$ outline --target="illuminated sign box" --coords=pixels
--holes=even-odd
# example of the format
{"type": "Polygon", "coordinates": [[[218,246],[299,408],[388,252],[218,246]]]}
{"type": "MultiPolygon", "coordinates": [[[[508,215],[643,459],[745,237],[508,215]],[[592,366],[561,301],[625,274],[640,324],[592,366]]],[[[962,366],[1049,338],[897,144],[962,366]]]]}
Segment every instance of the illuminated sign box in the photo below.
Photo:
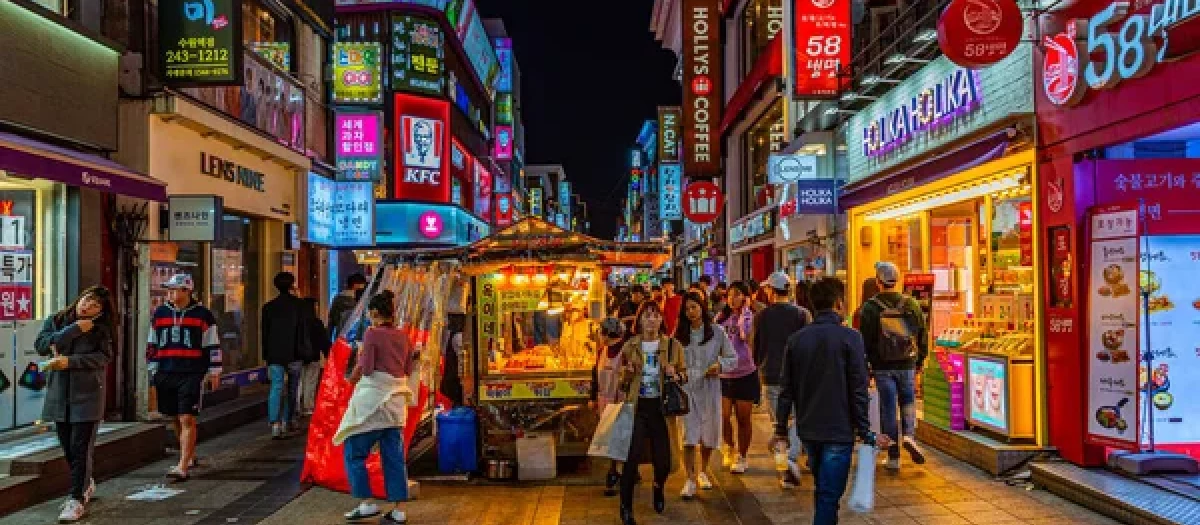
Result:
{"type": "Polygon", "coordinates": [[[445,87],[444,68],[444,41],[441,29],[436,21],[425,17],[406,15],[392,15],[392,54],[391,58],[392,74],[392,89],[399,91],[405,91],[442,96],[445,87]]]}
{"type": "Polygon", "coordinates": [[[333,88],[332,99],[334,103],[367,104],[378,104],[382,102],[381,61],[382,45],[376,42],[340,42],[332,44],[333,88]]]}
{"type": "Polygon", "coordinates": [[[471,243],[490,234],[490,226],[485,222],[455,205],[407,201],[378,201],[376,205],[375,222],[375,242],[377,246],[408,245],[458,246],[471,243]]]}
{"type": "Polygon", "coordinates": [[[158,5],[159,39],[159,59],[164,82],[168,86],[198,86],[239,85],[243,83],[241,66],[243,60],[241,3],[234,0],[161,0],[158,5]]]}
{"type": "Polygon", "coordinates": [[[335,116],[335,151],[338,181],[378,181],[382,178],[383,155],[383,113],[376,111],[371,112],[337,112],[335,116]]]}
{"type": "Polygon", "coordinates": [[[308,186],[307,238],[309,242],[336,247],[365,247],[374,245],[374,201],[373,186],[369,181],[359,182],[335,182],[314,173],[308,173],[308,186]]]}

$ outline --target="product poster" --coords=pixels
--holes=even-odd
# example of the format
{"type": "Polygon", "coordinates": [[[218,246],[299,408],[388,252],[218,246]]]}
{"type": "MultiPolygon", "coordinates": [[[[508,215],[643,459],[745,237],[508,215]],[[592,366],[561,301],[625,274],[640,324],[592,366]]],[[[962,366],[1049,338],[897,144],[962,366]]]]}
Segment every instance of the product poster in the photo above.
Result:
{"type": "MultiPolygon", "coordinates": [[[[1144,395],[1149,395],[1152,408],[1147,416],[1154,418],[1155,442],[1165,444],[1200,444],[1200,342],[1196,337],[1200,330],[1200,279],[1195,278],[1200,271],[1200,235],[1175,235],[1171,236],[1150,236],[1142,239],[1140,283],[1149,293],[1149,326],[1141,329],[1147,330],[1153,358],[1152,369],[1147,371],[1144,362],[1139,365],[1139,384],[1144,385],[1144,395]]],[[[1141,353],[1147,352],[1146,334],[1142,333],[1137,345],[1141,353]]]]}
{"type": "Polygon", "coordinates": [[[1088,364],[1087,388],[1088,396],[1087,420],[1089,443],[1132,449],[1138,446],[1139,399],[1137,394],[1138,374],[1137,352],[1138,344],[1138,317],[1139,312],[1137,210],[1119,210],[1095,214],[1091,219],[1091,259],[1088,289],[1089,307],[1087,360],[1088,364]]]}
{"type": "Polygon", "coordinates": [[[967,355],[968,398],[968,415],[971,422],[1007,434],[1008,430],[1009,412],[1007,386],[1007,360],[1003,357],[986,357],[975,355],[967,355]]]}
{"type": "Polygon", "coordinates": [[[917,300],[927,320],[931,318],[933,294],[936,277],[934,274],[905,274],[903,282],[903,289],[904,293],[911,296],[917,300]]]}

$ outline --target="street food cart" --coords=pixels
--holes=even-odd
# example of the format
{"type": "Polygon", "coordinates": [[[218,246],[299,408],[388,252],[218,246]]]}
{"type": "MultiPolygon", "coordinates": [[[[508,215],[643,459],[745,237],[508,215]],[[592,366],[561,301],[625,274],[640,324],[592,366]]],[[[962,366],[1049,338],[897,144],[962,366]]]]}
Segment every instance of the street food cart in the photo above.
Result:
{"type": "Polygon", "coordinates": [[[527,218],[468,247],[462,270],[472,281],[472,306],[463,351],[463,385],[475,385],[471,402],[478,406],[484,460],[513,460],[523,446],[552,450],[555,456],[584,456],[597,417],[585,408],[591,388],[591,372],[597,349],[593,336],[607,309],[604,270],[609,265],[656,267],[669,260],[669,249],[661,244],[607,242],[562,229],[536,218],[527,218]]]}

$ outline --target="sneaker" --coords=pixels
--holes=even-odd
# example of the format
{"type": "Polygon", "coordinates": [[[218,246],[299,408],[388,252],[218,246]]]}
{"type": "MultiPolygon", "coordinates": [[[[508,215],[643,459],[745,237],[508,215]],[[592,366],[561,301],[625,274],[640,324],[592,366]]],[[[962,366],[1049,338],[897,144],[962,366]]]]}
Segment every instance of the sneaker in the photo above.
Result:
{"type": "Polygon", "coordinates": [[[58,518],[58,523],[73,523],[82,519],[85,513],[85,507],[83,503],[73,498],[69,498],[62,504],[60,514],[58,518]]]}
{"type": "Polygon", "coordinates": [[[896,472],[900,470],[900,458],[895,458],[893,459],[888,459],[886,462],[886,468],[891,471],[896,472]]]}
{"type": "Polygon", "coordinates": [[[745,473],[748,469],[748,463],[745,457],[738,455],[735,459],[731,467],[730,466],[730,471],[735,474],[741,474],[745,473]]]}
{"type": "Polygon", "coordinates": [[[383,516],[380,520],[380,525],[402,525],[407,523],[406,514],[398,510],[392,510],[383,516]]]}
{"type": "Polygon", "coordinates": [[[723,445],[720,449],[722,456],[722,462],[723,468],[728,469],[736,462],[738,456],[733,451],[731,446],[727,445],[723,445]]]}
{"type": "Polygon", "coordinates": [[[282,424],[278,423],[273,423],[271,429],[272,439],[276,440],[280,440],[284,438],[284,429],[282,424]]]}
{"type": "Polygon", "coordinates": [[[798,488],[800,485],[800,479],[790,470],[783,474],[780,480],[780,485],[783,490],[792,490],[798,488]]]}
{"type": "Polygon", "coordinates": [[[374,504],[364,502],[351,511],[344,514],[345,519],[350,522],[356,522],[377,517],[380,513],[378,506],[374,504]]]}
{"type": "Polygon", "coordinates": [[[924,464],[926,460],[925,456],[912,436],[904,436],[902,439],[902,446],[909,454],[912,460],[916,464],[924,464]]]}
{"type": "Polygon", "coordinates": [[[713,484],[709,476],[705,473],[699,473],[697,480],[698,487],[702,490],[713,490],[713,484]]]}
{"type": "Polygon", "coordinates": [[[83,497],[84,498],[83,502],[85,505],[89,503],[93,500],[95,493],[96,489],[96,485],[94,479],[89,479],[88,485],[84,492],[83,497]]]}
{"type": "Polygon", "coordinates": [[[697,484],[695,481],[688,479],[685,483],[681,492],[682,499],[687,500],[691,500],[695,495],[697,491],[697,484]]]}

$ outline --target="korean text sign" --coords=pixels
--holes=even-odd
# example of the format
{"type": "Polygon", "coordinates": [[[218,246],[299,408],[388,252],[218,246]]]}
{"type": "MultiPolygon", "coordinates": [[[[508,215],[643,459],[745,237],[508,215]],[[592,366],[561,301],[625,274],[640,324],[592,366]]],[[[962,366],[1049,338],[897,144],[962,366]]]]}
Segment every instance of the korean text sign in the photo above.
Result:
{"type": "Polygon", "coordinates": [[[374,243],[374,203],[373,188],[371,182],[335,182],[314,173],[308,173],[308,208],[307,241],[335,247],[354,247],[369,246],[374,243]]]}
{"type": "Polygon", "coordinates": [[[444,68],[444,48],[443,35],[438,23],[429,18],[407,15],[392,15],[392,55],[391,59],[392,79],[392,88],[396,90],[436,95],[442,95],[445,87],[444,68]]]}
{"type": "Polygon", "coordinates": [[[717,0],[683,0],[684,47],[682,59],[684,95],[683,99],[682,140],[684,146],[682,162],[685,171],[691,177],[708,178],[720,175],[720,127],[723,96],[721,88],[723,71],[722,64],[721,29],[723,23],[717,0]]]}
{"type": "Polygon", "coordinates": [[[159,4],[159,33],[160,43],[159,60],[165,83],[172,86],[226,85],[242,85],[242,71],[241,4],[233,0],[162,0],[159,4]]]}
{"type": "Polygon", "coordinates": [[[660,218],[664,220],[678,220],[683,218],[682,211],[682,167],[678,164],[659,164],[659,184],[660,218]]]}
{"type": "Polygon", "coordinates": [[[382,102],[381,61],[380,63],[381,44],[376,42],[337,42],[332,45],[333,71],[333,103],[344,103],[377,104],[382,102]]]}
{"type": "Polygon", "coordinates": [[[338,112],[335,117],[335,137],[337,172],[338,180],[349,181],[379,181],[382,175],[383,157],[382,131],[383,117],[382,112],[372,111],[370,112],[338,112]]]}
{"type": "Polygon", "coordinates": [[[848,67],[852,58],[850,14],[851,16],[851,0],[796,0],[794,10],[796,79],[794,93],[797,98],[828,98],[838,96],[843,83],[839,73],[848,67]]]}

